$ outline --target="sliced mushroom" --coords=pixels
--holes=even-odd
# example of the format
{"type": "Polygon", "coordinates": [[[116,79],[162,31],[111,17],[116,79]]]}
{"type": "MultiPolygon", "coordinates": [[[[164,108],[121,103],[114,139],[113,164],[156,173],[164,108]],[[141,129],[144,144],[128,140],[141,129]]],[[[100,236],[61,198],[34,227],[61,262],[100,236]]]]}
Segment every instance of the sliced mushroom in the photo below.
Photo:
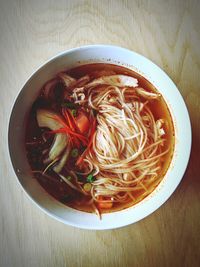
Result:
{"type": "Polygon", "coordinates": [[[64,85],[68,88],[72,86],[76,83],[76,79],[75,79],[72,77],[63,72],[62,72],[58,74],[58,77],[63,81],[64,85]]]}
{"type": "Polygon", "coordinates": [[[88,83],[90,80],[90,79],[89,75],[86,75],[82,77],[77,80],[74,86],[75,87],[81,87],[88,83]]]}
{"type": "Polygon", "coordinates": [[[46,99],[50,97],[48,96],[50,96],[52,91],[55,87],[58,82],[59,81],[55,78],[56,79],[53,79],[49,81],[45,84],[44,89],[43,88],[44,95],[46,99]]]}

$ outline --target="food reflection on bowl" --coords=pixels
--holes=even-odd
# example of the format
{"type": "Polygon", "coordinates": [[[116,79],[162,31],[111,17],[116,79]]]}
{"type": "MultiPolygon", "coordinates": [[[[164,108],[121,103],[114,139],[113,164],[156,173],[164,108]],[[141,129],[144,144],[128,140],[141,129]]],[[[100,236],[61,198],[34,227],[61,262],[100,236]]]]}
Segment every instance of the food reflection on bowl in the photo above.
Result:
{"type": "Polygon", "coordinates": [[[163,71],[147,59],[135,53],[119,47],[97,45],[79,48],[68,51],[52,59],[42,67],[28,80],[17,99],[12,112],[9,130],[9,144],[11,159],[15,170],[21,184],[30,197],[45,211],[52,216],[68,224],[89,229],[106,229],[120,227],[138,221],[154,211],[172,194],[180,181],[185,170],[189,158],[191,143],[191,127],[186,107],[176,87],[163,71]],[[181,113],[184,117],[184,122],[187,126],[184,134],[179,131],[182,121],[181,113]],[[13,136],[13,128],[17,129],[17,134],[13,136]],[[184,153],[184,158],[180,157],[180,153],[184,153]]]}

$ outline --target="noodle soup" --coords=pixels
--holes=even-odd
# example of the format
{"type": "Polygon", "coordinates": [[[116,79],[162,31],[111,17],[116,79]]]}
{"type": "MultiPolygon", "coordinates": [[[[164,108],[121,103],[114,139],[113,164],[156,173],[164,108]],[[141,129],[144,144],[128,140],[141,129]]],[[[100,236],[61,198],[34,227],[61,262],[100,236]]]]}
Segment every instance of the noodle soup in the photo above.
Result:
{"type": "Polygon", "coordinates": [[[99,216],[103,213],[124,209],[137,203],[150,194],[157,186],[164,176],[170,164],[174,148],[174,130],[170,113],[162,96],[151,83],[138,74],[126,68],[110,64],[97,63],[81,66],[59,73],[43,86],[31,109],[27,123],[26,134],[26,147],[28,160],[32,170],[33,176],[47,192],[59,201],[71,207],[88,212],[94,212],[99,216]]]}

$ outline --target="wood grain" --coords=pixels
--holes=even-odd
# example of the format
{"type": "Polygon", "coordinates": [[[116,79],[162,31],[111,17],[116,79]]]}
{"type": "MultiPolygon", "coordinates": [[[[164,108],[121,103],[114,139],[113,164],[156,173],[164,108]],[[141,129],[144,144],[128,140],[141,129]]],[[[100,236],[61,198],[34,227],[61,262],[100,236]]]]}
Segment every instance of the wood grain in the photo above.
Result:
{"type": "Polygon", "coordinates": [[[113,0],[91,1],[78,0],[60,1],[22,1],[0,0],[0,120],[1,124],[0,139],[0,208],[1,212],[0,223],[0,266],[4,267],[87,266],[153,266],[182,266],[200,266],[200,173],[199,169],[200,133],[200,18],[200,1],[181,1],[176,0],[128,1],[113,0]],[[66,49],[83,45],[97,43],[114,44],[131,49],[144,55],[151,59],[167,72],[177,85],[189,108],[193,131],[193,144],[190,162],[182,182],[171,198],[157,211],[145,219],[133,225],[116,230],[108,231],[86,231],[63,225],[44,214],[33,204],[22,191],[16,180],[9,158],[7,143],[7,132],[9,117],[13,103],[23,84],[32,72],[49,58],[66,49]]]}

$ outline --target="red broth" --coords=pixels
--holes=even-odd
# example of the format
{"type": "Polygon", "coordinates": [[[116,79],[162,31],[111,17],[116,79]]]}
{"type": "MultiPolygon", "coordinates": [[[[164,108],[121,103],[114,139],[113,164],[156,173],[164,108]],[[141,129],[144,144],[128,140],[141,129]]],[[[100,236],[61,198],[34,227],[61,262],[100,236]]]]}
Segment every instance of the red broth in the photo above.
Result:
{"type": "MultiPolygon", "coordinates": [[[[53,141],[53,135],[48,134],[48,129],[39,127],[36,118],[36,111],[40,108],[46,108],[54,111],[58,113],[60,112],[60,107],[63,102],[63,96],[66,89],[62,82],[58,80],[53,91],[53,93],[47,100],[44,95],[44,87],[42,87],[40,92],[31,109],[27,123],[26,134],[26,141],[25,139],[28,160],[33,173],[33,177],[37,179],[40,185],[53,197],[66,205],[79,210],[90,212],[94,211],[90,201],[91,198],[75,191],[70,187],[54,172],[50,168],[45,175],[43,175],[37,171],[43,171],[47,165],[44,162],[45,153],[47,153],[51,146],[53,141]],[[43,139],[44,135],[47,140],[46,143],[43,139]]],[[[136,72],[120,66],[109,64],[97,63],[99,64],[89,64],[77,67],[65,72],[76,79],[88,74],[92,80],[93,79],[103,76],[103,75],[122,74],[128,75],[138,79],[139,86],[151,92],[157,92],[156,88],[147,80],[136,72]]],[[[159,184],[166,172],[170,164],[174,148],[174,129],[171,116],[167,105],[162,96],[159,101],[154,101],[150,102],[149,106],[153,114],[155,119],[163,118],[167,122],[164,126],[166,143],[165,141],[163,149],[170,148],[169,152],[163,157],[162,166],[161,170],[159,174],[160,178],[156,186],[159,184]]],[[[110,208],[101,210],[101,212],[110,212],[123,209],[133,205],[142,200],[141,193],[143,192],[136,191],[138,192],[134,195],[135,201],[131,200],[123,204],[116,203],[110,208]]],[[[74,158],[70,158],[67,162],[63,172],[65,176],[69,175],[68,171],[76,169],[74,158]]],[[[81,152],[84,150],[83,147],[79,147],[81,152]]],[[[84,177],[77,177],[82,181],[84,177]]]]}

